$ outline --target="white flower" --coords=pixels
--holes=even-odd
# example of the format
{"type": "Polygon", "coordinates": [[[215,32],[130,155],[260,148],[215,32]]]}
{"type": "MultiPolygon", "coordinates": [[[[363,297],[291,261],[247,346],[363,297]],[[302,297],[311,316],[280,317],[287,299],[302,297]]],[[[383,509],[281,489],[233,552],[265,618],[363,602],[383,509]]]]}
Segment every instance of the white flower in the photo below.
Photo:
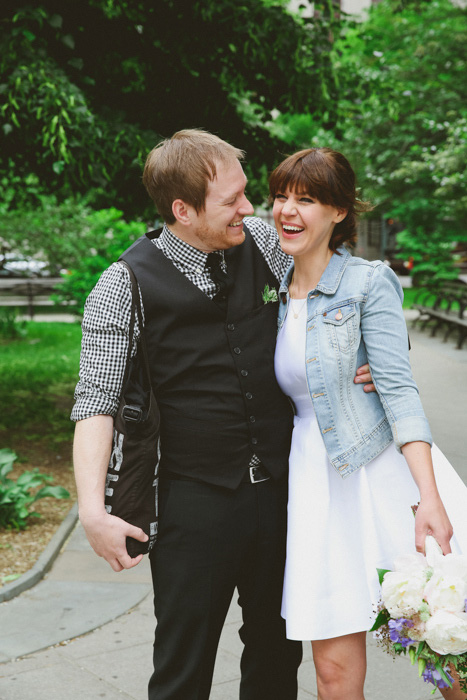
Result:
{"type": "Polygon", "coordinates": [[[426,624],[425,640],[432,650],[440,654],[453,654],[457,655],[467,652],[467,613],[453,613],[442,610],[438,610],[430,619],[426,624]]]}
{"type": "Polygon", "coordinates": [[[430,611],[432,614],[439,610],[443,610],[454,613],[463,611],[467,594],[467,583],[460,577],[449,576],[445,577],[442,572],[436,572],[425,587],[424,596],[429,605],[430,611]]]}
{"type": "Polygon", "coordinates": [[[418,552],[416,553],[401,555],[395,559],[394,566],[394,570],[397,571],[407,573],[418,573],[425,572],[427,568],[427,562],[424,555],[418,552]]]}
{"type": "Polygon", "coordinates": [[[423,604],[424,589],[427,581],[426,569],[419,568],[415,568],[410,571],[396,571],[386,573],[382,584],[382,598],[385,606],[393,618],[397,618],[413,614],[418,611],[423,604]]]}
{"type": "Polygon", "coordinates": [[[467,556],[451,554],[443,556],[438,553],[429,553],[428,538],[427,539],[427,561],[432,557],[433,575],[425,588],[425,598],[429,605],[432,614],[438,610],[445,610],[449,612],[460,612],[464,611],[467,594],[467,556]]]}
{"type": "Polygon", "coordinates": [[[425,544],[426,559],[428,566],[433,567],[443,558],[442,550],[440,546],[434,537],[430,535],[426,535],[425,544]]]}

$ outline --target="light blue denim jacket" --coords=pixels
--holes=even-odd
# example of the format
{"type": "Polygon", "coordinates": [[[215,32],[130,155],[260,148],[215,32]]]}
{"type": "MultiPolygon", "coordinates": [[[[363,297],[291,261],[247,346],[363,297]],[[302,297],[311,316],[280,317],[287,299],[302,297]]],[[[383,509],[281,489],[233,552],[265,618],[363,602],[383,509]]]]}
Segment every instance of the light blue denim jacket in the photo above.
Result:
{"type": "MultiPolygon", "coordinates": [[[[329,459],[340,475],[345,478],[377,456],[393,439],[399,451],[405,443],[418,440],[432,444],[430,429],[421,404],[417,387],[412,376],[408,353],[408,336],[401,303],[403,298],[402,288],[394,272],[380,261],[370,262],[352,255],[342,246],[337,254],[333,255],[316,288],[310,291],[307,298],[306,373],[309,391],[329,459]],[[357,367],[369,362],[376,393],[365,393],[361,384],[357,385],[353,382],[357,367]]],[[[289,306],[288,286],[293,272],[293,263],[285,276],[280,288],[278,327],[282,328],[289,306]]]]}

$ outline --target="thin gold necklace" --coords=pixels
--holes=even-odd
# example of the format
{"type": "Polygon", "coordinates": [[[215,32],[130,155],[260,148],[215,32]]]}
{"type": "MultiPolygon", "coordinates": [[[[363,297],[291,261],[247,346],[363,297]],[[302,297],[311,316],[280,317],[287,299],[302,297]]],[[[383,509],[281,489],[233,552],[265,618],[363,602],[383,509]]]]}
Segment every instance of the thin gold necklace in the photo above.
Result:
{"type": "Polygon", "coordinates": [[[318,296],[319,295],[315,294],[310,296],[307,294],[300,307],[297,312],[296,310],[293,303],[294,300],[290,292],[290,287],[292,286],[294,279],[294,275],[292,275],[291,281],[289,287],[289,295],[291,306],[292,313],[294,318],[297,319],[301,313],[309,297],[310,298],[314,298],[318,296]]]}
{"type": "Polygon", "coordinates": [[[307,297],[306,296],[297,312],[296,308],[294,306],[294,301],[292,297],[290,295],[290,300],[291,308],[293,315],[294,318],[297,319],[301,313],[307,301],[307,297]]]}

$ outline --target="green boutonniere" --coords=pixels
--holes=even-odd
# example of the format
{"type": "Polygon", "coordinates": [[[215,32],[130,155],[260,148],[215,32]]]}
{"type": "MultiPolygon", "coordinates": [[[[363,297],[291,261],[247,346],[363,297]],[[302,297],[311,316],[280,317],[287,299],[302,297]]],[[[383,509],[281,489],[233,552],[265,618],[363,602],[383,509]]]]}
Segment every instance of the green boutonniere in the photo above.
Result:
{"type": "Polygon", "coordinates": [[[262,297],[264,304],[266,304],[270,302],[277,302],[278,300],[278,296],[277,292],[275,288],[270,289],[268,284],[266,284],[263,291],[262,296],[262,297]]]}

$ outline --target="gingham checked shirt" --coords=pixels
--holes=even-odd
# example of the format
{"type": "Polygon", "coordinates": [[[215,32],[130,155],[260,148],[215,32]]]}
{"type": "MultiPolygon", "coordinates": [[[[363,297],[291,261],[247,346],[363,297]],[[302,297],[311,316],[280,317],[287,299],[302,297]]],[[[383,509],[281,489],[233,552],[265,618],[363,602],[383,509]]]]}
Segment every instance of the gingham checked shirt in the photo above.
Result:
{"type": "MultiPolygon", "coordinates": [[[[75,392],[75,404],[70,418],[75,421],[101,414],[114,416],[117,411],[129,339],[129,326],[131,303],[131,283],[127,269],[119,263],[113,263],[102,275],[86,302],[82,325],[83,334],[81,351],[79,380],[75,392]]],[[[207,254],[191,246],[177,237],[165,225],[160,236],[152,241],[176,267],[194,284],[209,297],[213,298],[217,290],[206,265],[207,254]]],[[[280,283],[291,260],[281,249],[275,229],[257,217],[247,217],[244,221],[271,271],[280,283]]],[[[135,352],[138,333],[136,324],[132,351],[135,352]]],[[[221,264],[225,268],[224,253],[220,250],[221,264]]]]}

